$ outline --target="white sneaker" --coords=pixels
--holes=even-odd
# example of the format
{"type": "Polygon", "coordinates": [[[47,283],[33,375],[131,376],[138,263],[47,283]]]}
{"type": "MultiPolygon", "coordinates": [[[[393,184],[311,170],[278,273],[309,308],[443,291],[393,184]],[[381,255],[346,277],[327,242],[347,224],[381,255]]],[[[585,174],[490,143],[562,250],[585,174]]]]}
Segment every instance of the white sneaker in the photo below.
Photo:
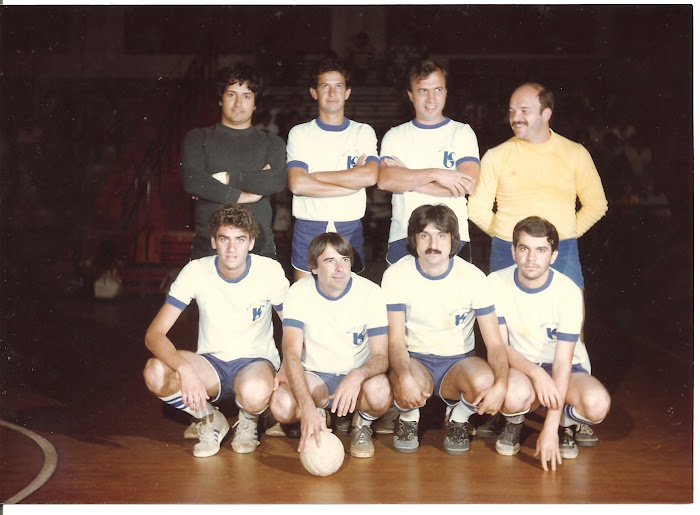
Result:
{"type": "Polygon", "coordinates": [[[201,421],[198,422],[192,421],[190,425],[186,428],[183,435],[185,439],[199,439],[199,428],[201,421]]]}
{"type": "Polygon", "coordinates": [[[207,457],[212,456],[218,453],[220,449],[220,445],[230,428],[229,424],[225,416],[217,409],[210,415],[205,416],[198,425],[199,442],[193,447],[193,455],[196,457],[207,457]]]}
{"type": "Polygon", "coordinates": [[[235,433],[232,443],[233,451],[237,453],[252,453],[260,443],[259,441],[257,427],[257,419],[252,419],[245,417],[240,411],[239,413],[238,421],[233,426],[235,433]]]}

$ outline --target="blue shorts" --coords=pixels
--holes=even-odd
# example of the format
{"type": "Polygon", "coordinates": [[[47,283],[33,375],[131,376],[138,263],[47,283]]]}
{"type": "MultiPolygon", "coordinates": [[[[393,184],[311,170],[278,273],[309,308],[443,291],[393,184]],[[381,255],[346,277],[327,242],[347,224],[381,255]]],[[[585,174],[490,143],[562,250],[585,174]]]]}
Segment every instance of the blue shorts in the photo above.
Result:
{"type": "Polygon", "coordinates": [[[439,396],[446,403],[450,405],[459,401],[453,400],[446,400],[440,394],[441,383],[448,371],[458,362],[464,359],[475,355],[475,351],[473,350],[468,353],[452,356],[442,356],[409,352],[409,356],[413,358],[426,367],[433,380],[433,396],[439,396]]]}
{"type": "Polygon", "coordinates": [[[273,364],[265,358],[241,358],[227,362],[219,359],[210,354],[202,354],[201,356],[209,362],[219,378],[219,393],[215,399],[208,401],[213,404],[217,402],[235,398],[235,393],[233,387],[235,378],[241,370],[252,363],[259,361],[266,361],[274,368],[273,364]]]}
{"type": "MultiPolygon", "coordinates": [[[[293,268],[305,272],[310,272],[307,262],[308,249],[313,238],[320,234],[328,232],[329,227],[329,222],[324,222],[295,219],[292,243],[292,256],[291,260],[293,268]]],[[[361,220],[346,222],[334,222],[336,232],[348,239],[354,251],[352,271],[358,273],[364,270],[364,246],[363,229],[361,220]]]]}
{"type": "MultiPolygon", "coordinates": [[[[346,376],[346,374],[322,373],[324,372],[305,371],[308,373],[312,374],[316,376],[323,381],[327,388],[329,393],[329,396],[333,394],[337,388],[339,384],[346,376]]],[[[329,399],[325,407],[328,410],[332,405],[332,401],[329,399]]]]}
{"type": "MultiPolygon", "coordinates": [[[[572,364],[571,374],[578,373],[582,373],[589,374],[589,372],[584,369],[581,364],[572,364]]],[[[552,377],[552,369],[553,363],[539,363],[538,365],[542,368],[552,377]]]]}
{"type": "MultiPolygon", "coordinates": [[[[400,259],[409,254],[407,248],[407,238],[403,238],[392,242],[389,242],[386,260],[389,264],[394,264],[400,259]]],[[[471,248],[467,241],[461,241],[458,253],[459,256],[471,263],[471,248]]]]}
{"type": "MultiPolygon", "coordinates": [[[[577,286],[582,289],[584,288],[584,281],[580,262],[577,241],[576,237],[571,239],[561,240],[560,239],[557,260],[550,266],[572,279],[577,286]]],[[[490,263],[490,273],[508,267],[516,263],[513,259],[511,250],[512,243],[495,237],[492,239],[490,263]]]]}

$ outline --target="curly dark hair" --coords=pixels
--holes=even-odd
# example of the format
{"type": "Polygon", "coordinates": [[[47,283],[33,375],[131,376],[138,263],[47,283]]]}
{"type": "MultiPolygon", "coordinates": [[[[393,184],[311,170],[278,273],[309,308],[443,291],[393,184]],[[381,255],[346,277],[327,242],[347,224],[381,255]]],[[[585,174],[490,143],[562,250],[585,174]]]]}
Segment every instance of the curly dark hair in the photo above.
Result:
{"type": "Polygon", "coordinates": [[[264,85],[264,80],[261,72],[254,67],[244,63],[237,63],[229,67],[219,70],[217,82],[216,81],[218,95],[217,100],[220,100],[227,88],[231,85],[237,83],[242,85],[247,84],[248,87],[255,96],[256,101],[262,96],[264,85]]]}
{"type": "Polygon", "coordinates": [[[236,227],[247,232],[251,240],[256,239],[259,234],[259,226],[257,221],[249,209],[239,204],[226,204],[214,212],[210,217],[208,221],[208,228],[211,237],[215,237],[219,228],[223,226],[230,227],[236,227]]]}

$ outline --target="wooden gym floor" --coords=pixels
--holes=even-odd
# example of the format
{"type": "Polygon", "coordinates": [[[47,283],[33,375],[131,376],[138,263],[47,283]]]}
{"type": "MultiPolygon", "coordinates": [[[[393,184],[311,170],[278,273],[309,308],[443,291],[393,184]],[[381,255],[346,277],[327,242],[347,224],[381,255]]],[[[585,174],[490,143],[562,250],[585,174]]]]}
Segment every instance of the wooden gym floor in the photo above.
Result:
{"type": "MultiPolygon", "coordinates": [[[[587,300],[586,338],[595,373],[612,393],[612,411],[596,430],[602,440],[596,448],[581,448],[578,459],[564,462],[555,472],[543,472],[533,454],[541,419],[534,415],[528,419],[522,451],[515,457],[498,456],[492,439],[474,439],[466,457],[448,456],[442,449],[442,405],[431,401],[421,420],[421,447],[415,454],[405,455],[393,451],[390,436],[382,435],[375,439],[376,455],[368,460],[347,457],[340,471],[327,478],[314,478],[304,470],[295,451],[297,440],[261,437],[261,446],[251,455],[238,455],[231,450],[229,433],[216,457],[197,459],[190,454],[194,441],[181,438],[188,421],[148,393],[140,375],[148,354],[143,344],[144,330],[162,303],[162,296],[122,298],[112,302],[96,302],[85,296],[28,296],[25,289],[16,289],[3,309],[3,351],[0,379],[0,451],[0,500],[6,502],[27,487],[46,464],[46,452],[31,435],[44,439],[56,452],[55,468],[35,491],[19,501],[23,504],[314,504],[445,503],[512,504],[594,503],[669,504],[681,509],[693,503],[693,393],[692,253],[686,244],[631,261],[634,252],[601,255],[607,239],[593,239],[587,244],[598,249],[582,255],[586,264],[587,300]]],[[[170,334],[181,348],[193,348],[196,337],[197,311],[190,306],[170,334]]],[[[382,262],[372,262],[365,274],[380,277],[382,262]]]]}

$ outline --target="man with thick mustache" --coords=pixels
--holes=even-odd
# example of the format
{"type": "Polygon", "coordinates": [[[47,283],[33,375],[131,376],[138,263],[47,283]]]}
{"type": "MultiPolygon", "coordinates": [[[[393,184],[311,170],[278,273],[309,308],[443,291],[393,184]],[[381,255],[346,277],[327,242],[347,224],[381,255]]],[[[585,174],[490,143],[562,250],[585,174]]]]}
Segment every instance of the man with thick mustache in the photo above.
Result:
{"type": "Polygon", "coordinates": [[[448,407],[447,417],[447,432],[444,442],[445,452],[454,455],[463,455],[469,450],[468,419],[473,413],[494,415],[500,409],[507,390],[509,369],[506,349],[499,333],[498,322],[484,273],[475,266],[456,256],[460,244],[459,223],[456,215],[449,207],[439,204],[420,206],[413,211],[408,222],[408,254],[389,267],[383,275],[382,288],[388,310],[390,377],[395,404],[400,413],[394,434],[393,445],[397,451],[407,453],[416,451],[419,445],[417,434],[420,410],[431,396],[438,394],[448,407]],[[477,320],[488,354],[488,362],[475,355],[474,324],[477,320]]]}
{"type": "MultiPolygon", "coordinates": [[[[470,219],[481,229],[492,237],[490,264],[490,273],[515,264],[511,251],[511,235],[517,222],[529,216],[539,216],[550,221],[556,228],[561,238],[558,257],[552,267],[572,279],[583,293],[584,283],[579,257],[577,240],[607,212],[607,201],[599,175],[588,151],[582,146],[554,132],[549,126],[555,104],[552,91],[537,83],[525,83],[513,91],[509,106],[509,122],[515,136],[486,152],[482,160],[479,181],[469,201],[470,219]],[[582,207],[577,212],[576,203],[577,198],[582,207]],[[494,199],[498,209],[493,211],[494,199]]],[[[584,445],[595,445],[597,438],[584,426],[585,434],[577,434],[580,443],[586,438],[584,445]]],[[[477,436],[498,436],[498,431],[486,432],[478,429],[477,436]]]]}

